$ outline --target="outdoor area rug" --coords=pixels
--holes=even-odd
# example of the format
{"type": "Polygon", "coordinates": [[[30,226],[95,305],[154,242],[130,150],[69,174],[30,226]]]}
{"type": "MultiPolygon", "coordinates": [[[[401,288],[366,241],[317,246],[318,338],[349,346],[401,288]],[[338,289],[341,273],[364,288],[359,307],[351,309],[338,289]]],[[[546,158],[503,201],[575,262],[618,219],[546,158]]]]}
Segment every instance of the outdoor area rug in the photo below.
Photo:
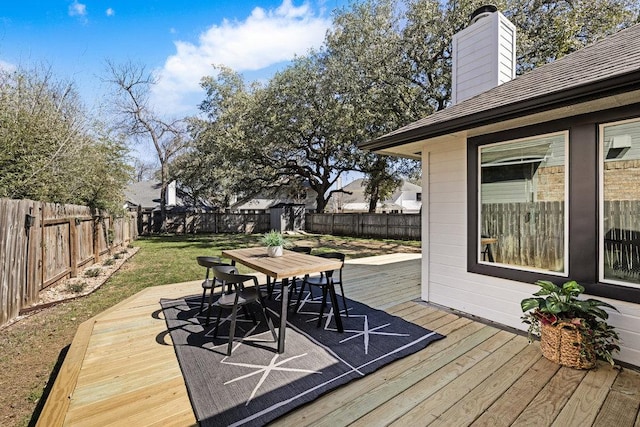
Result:
{"type": "MultiPolygon", "coordinates": [[[[277,346],[258,307],[251,307],[248,318],[240,311],[235,334],[237,339],[230,357],[226,356],[229,323],[226,310],[222,314],[220,330],[216,339],[213,338],[214,315],[209,326],[205,326],[205,317],[198,315],[201,295],[195,295],[173,300],[161,299],[164,314],[196,417],[201,426],[243,425],[263,425],[301,405],[312,401],[322,394],[374,371],[385,365],[422,349],[443,336],[384,312],[347,299],[349,318],[343,315],[344,333],[336,332],[331,306],[323,319],[322,327],[318,328],[318,302],[307,296],[297,315],[289,311],[284,355],[276,353],[277,346]],[[250,318],[255,310],[255,319],[250,318]]],[[[274,295],[274,300],[267,300],[268,311],[278,331],[280,306],[279,295],[274,295]]]]}

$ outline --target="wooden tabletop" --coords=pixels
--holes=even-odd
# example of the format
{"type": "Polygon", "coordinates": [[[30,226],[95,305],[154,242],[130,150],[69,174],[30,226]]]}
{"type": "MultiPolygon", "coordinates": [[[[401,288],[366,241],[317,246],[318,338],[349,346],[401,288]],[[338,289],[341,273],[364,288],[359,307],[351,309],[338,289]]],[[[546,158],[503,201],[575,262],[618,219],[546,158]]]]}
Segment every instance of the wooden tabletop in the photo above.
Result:
{"type": "Polygon", "coordinates": [[[481,242],[482,245],[493,244],[497,243],[497,238],[483,238],[482,237],[481,242]]]}
{"type": "Polygon", "coordinates": [[[339,260],[324,258],[286,250],[283,251],[283,256],[279,257],[268,257],[266,247],[253,247],[244,249],[222,250],[222,256],[233,260],[276,279],[283,279],[317,272],[333,270],[341,268],[342,264],[339,260]]]}

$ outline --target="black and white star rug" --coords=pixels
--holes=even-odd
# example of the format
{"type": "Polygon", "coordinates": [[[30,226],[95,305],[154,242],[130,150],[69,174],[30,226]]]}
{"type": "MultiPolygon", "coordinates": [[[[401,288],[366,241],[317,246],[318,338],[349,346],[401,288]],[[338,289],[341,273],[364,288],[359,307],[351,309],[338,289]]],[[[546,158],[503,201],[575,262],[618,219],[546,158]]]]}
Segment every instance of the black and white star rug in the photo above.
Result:
{"type": "MultiPolygon", "coordinates": [[[[194,295],[179,299],[160,301],[195,414],[201,426],[227,426],[263,425],[333,389],[370,373],[389,363],[420,350],[443,336],[384,312],[347,299],[348,318],[342,309],[344,333],[337,333],[330,304],[318,328],[318,303],[306,295],[298,313],[294,315],[292,307],[287,319],[285,353],[277,354],[277,346],[258,307],[247,313],[239,312],[232,355],[227,358],[229,311],[221,312],[220,330],[214,340],[213,335],[215,313],[209,326],[205,326],[205,317],[199,315],[200,295],[194,295]]],[[[277,330],[279,323],[280,302],[277,293],[272,300],[267,301],[268,312],[277,330]]],[[[342,299],[338,297],[339,303],[342,308],[342,299]]]]}

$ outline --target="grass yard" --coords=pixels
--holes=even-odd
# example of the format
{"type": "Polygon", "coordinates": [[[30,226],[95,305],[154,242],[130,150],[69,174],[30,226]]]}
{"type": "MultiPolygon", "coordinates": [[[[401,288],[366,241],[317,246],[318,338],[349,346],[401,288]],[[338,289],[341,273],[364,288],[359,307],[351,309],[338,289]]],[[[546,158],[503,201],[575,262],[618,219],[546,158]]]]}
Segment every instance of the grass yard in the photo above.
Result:
{"type": "MultiPolygon", "coordinates": [[[[195,258],[202,255],[212,256],[219,255],[222,250],[260,245],[261,235],[182,235],[178,236],[158,236],[142,238],[132,243],[141,249],[130,259],[99,289],[85,297],[44,309],[0,330],[0,407],[0,426],[25,426],[35,423],[48,388],[49,383],[54,381],[56,372],[63,359],[79,324],[128,297],[147,287],[203,279],[204,269],[196,263],[195,258]]],[[[420,242],[410,241],[378,240],[328,236],[304,236],[288,236],[293,245],[314,247],[314,254],[337,250],[347,254],[347,259],[399,252],[420,252],[420,242]]]]}

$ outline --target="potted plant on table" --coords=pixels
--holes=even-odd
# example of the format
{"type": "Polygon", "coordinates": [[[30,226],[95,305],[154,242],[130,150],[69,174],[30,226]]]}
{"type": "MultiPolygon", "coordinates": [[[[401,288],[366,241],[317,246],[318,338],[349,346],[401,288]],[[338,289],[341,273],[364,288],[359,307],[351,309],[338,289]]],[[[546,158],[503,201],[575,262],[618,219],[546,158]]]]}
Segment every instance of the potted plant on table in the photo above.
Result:
{"type": "Polygon", "coordinates": [[[521,301],[521,308],[525,314],[522,318],[525,323],[529,324],[529,339],[534,335],[540,336],[540,345],[543,355],[548,359],[562,365],[580,369],[590,369],[594,367],[598,358],[614,364],[613,353],[620,350],[618,333],[607,322],[608,314],[603,308],[618,310],[606,302],[594,299],[578,299],[585,289],[575,281],[568,281],[560,287],[548,281],[535,282],[541,289],[534,294],[534,298],[527,298],[521,301]]]}
{"type": "Polygon", "coordinates": [[[267,247],[267,252],[268,256],[273,257],[278,257],[283,255],[283,248],[289,246],[289,242],[285,239],[282,233],[272,230],[264,235],[262,239],[262,243],[267,247]]]}

